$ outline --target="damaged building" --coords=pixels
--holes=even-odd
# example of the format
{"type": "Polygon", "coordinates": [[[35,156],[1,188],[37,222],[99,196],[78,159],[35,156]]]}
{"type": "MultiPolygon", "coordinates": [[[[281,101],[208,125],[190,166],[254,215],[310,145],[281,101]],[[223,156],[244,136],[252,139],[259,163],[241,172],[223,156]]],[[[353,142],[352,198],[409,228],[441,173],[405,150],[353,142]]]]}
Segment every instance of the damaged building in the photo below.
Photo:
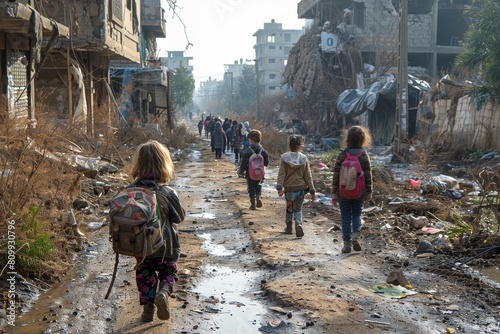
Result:
{"type": "Polygon", "coordinates": [[[17,1],[29,5],[33,10],[46,16],[48,20],[58,22],[66,28],[68,38],[55,41],[42,66],[37,69],[35,84],[37,103],[53,106],[52,112],[69,126],[77,126],[92,135],[97,121],[107,125],[114,120],[121,120],[119,98],[115,99],[110,88],[110,69],[113,61],[121,61],[139,68],[156,64],[153,60],[157,53],[156,44],[156,37],[165,37],[164,0],[92,0],[72,1],[68,0],[34,1],[17,1]],[[103,114],[95,118],[98,112],[103,114]]]}
{"type": "MultiPolygon", "coordinates": [[[[345,91],[352,89],[367,89],[384,75],[397,75],[399,36],[399,0],[303,0],[298,3],[297,9],[299,18],[314,20],[314,25],[297,43],[291,51],[284,75],[283,82],[291,85],[296,93],[303,118],[308,120],[314,131],[330,128],[340,128],[350,121],[351,116],[337,108],[337,97],[345,91]]],[[[459,46],[469,25],[463,13],[470,1],[434,0],[408,0],[408,72],[416,77],[430,81],[441,73],[450,71],[456,56],[464,50],[459,46]]],[[[384,132],[379,139],[393,135],[384,132]]],[[[395,97],[389,104],[394,108],[395,97]]],[[[417,98],[414,110],[419,102],[417,98]]],[[[408,128],[416,129],[414,125],[408,128]]]]}

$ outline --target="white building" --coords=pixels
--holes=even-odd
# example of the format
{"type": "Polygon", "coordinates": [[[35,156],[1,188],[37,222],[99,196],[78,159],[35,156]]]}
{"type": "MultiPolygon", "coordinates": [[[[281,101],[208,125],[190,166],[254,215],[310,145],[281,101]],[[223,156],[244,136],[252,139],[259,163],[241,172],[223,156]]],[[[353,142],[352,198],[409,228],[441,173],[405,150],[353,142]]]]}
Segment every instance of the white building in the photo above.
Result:
{"type": "Polygon", "coordinates": [[[305,30],[287,29],[283,29],[281,23],[276,23],[273,18],[270,23],[264,23],[264,28],[258,30],[252,35],[256,37],[256,43],[254,46],[256,58],[255,63],[259,84],[260,92],[262,96],[275,94],[286,91],[286,87],[281,87],[282,74],[286,65],[289,53],[293,46],[303,34],[305,30]]]}
{"type": "Polygon", "coordinates": [[[193,67],[194,66],[190,65],[190,61],[194,58],[193,57],[189,57],[184,55],[184,51],[167,51],[167,57],[160,57],[160,61],[162,66],[166,66],[168,68],[172,70],[174,70],[181,67],[186,68],[189,72],[193,73],[193,67]]]}

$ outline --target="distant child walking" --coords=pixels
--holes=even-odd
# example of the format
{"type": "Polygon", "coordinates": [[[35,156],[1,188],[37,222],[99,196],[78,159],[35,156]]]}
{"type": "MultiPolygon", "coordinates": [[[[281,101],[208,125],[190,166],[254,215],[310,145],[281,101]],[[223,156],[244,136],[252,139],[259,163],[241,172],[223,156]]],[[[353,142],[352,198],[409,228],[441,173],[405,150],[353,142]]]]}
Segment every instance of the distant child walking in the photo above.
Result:
{"type": "Polygon", "coordinates": [[[304,137],[299,135],[293,135],[288,138],[288,144],[289,152],[284,153],[281,157],[281,161],[277,179],[277,183],[276,188],[280,197],[285,193],[286,205],[286,211],[285,218],[286,226],[284,232],[287,234],[293,234],[293,222],[295,222],[296,237],[303,237],[304,235],[302,224],[302,210],[305,194],[307,193],[311,194],[311,199],[315,201],[315,191],[309,162],[305,154],[301,152],[304,146],[304,137]]]}
{"type": "Polygon", "coordinates": [[[256,210],[256,206],[258,208],[262,207],[262,202],[261,198],[262,190],[262,186],[261,184],[263,180],[254,180],[250,178],[249,167],[249,160],[253,153],[260,153],[264,159],[264,166],[267,167],[269,163],[269,159],[267,151],[262,147],[260,143],[262,138],[262,133],[258,130],[251,130],[248,134],[247,138],[248,138],[250,146],[244,151],[241,159],[241,163],[237,174],[241,177],[246,177],[248,194],[249,194],[250,200],[251,205],[249,209],[252,210],[256,210]]]}
{"type": "Polygon", "coordinates": [[[221,159],[222,157],[222,152],[224,151],[225,153],[226,141],[226,136],[222,129],[222,125],[220,121],[217,121],[214,126],[214,129],[211,136],[211,142],[212,152],[215,152],[215,159],[221,159]]]}
{"type": "Polygon", "coordinates": [[[361,214],[363,207],[364,201],[370,201],[372,193],[372,176],[370,159],[366,149],[372,145],[372,138],[368,128],[361,126],[353,126],[347,130],[344,130],[343,141],[344,150],[340,152],[336,159],[333,172],[332,191],[332,204],[340,207],[341,215],[341,224],[343,243],[342,253],[350,253],[352,248],[356,251],[361,251],[361,247],[359,240],[361,229],[361,214]],[[365,181],[363,190],[359,198],[350,199],[342,197],[340,186],[341,167],[343,162],[347,159],[347,155],[358,155],[359,163],[361,166],[365,181]]]}
{"type": "Polygon", "coordinates": [[[243,124],[236,121],[233,121],[232,142],[233,151],[235,155],[234,160],[235,158],[235,163],[238,167],[240,164],[240,160],[242,159],[244,140],[245,142],[245,136],[242,132],[243,124]]]}
{"type": "Polygon", "coordinates": [[[202,132],[204,127],[204,121],[205,120],[201,119],[200,120],[198,123],[198,130],[200,138],[202,136],[202,132]]]}

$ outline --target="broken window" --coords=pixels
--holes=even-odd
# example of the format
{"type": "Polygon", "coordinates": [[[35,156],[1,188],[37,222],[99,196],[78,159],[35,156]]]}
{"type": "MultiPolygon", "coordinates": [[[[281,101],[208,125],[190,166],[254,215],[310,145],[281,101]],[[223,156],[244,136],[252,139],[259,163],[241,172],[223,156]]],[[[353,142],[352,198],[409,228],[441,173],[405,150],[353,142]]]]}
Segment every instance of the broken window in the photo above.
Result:
{"type": "Polygon", "coordinates": [[[274,33],[270,33],[272,34],[268,35],[267,40],[268,43],[275,43],[276,34],[274,33]]]}
{"type": "Polygon", "coordinates": [[[287,42],[291,42],[291,34],[289,33],[285,33],[284,36],[284,41],[287,42]]]}
{"type": "Polygon", "coordinates": [[[360,28],[364,28],[365,26],[365,13],[366,11],[365,4],[363,3],[354,2],[353,5],[354,12],[353,17],[353,21],[352,23],[360,28]]]}
{"type": "Polygon", "coordinates": [[[274,59],[269,59],[269,63],[271,64],[276,62],[276,60],[274,59]]]}

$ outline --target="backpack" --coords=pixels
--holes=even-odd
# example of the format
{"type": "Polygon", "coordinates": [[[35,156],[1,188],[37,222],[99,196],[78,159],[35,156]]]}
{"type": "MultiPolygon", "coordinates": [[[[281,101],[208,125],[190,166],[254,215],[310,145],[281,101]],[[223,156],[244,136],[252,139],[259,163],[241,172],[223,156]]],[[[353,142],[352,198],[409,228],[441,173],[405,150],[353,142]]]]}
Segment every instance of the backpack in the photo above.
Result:
{"type": "MultiPolygon", "coordinates": [[[[135,269],[144,261],[147,256],[154,253],[165,244],[163,237],[161,218],[155,190],[152,190],[144,186],[140,186],[135,183],[124,189],[114,196],[109,202],[110,206],[109,214],[110,218],[109,231],[113,249],[115,253],[115,263],[112,278],[105,299],[108,299],[110,293],[116,277],[120,254],[124,255],[138,257],[142,259],[135,265],[135,269]]],[[[157,187],[156,182],[153,186],[157,187]]]]}
{"type": "Polygon", "coordinates": [[[261,148],[258,153],[254,152],[252,154],[249,159],[249,175],[250,179],[259,181],[263,179],[264,178],[265,170],[264,158],[261,154],[262,150],[261,148]]]}
{"type": "Polygon", "coordinates": [[[164,244],[159,207],[157,201],[156,192],[146,187],[134,184],[117,193],[109,202],[110,206],[109,217],[110,215],[110,240],[112,241],[114,253],[130,256],[141,257],[143,262],[145,257],[154,253],[164,244]]]}
{"type": "Polygon", "coordinates": [[[358,199],[362,197],[362,194],[365,187],[365,176],[359,161],[359,156],[364,153],[364,151],[356,155],[351,155],[346,149],[345,153],[347,158],[342,162],[340,169],[339,178],[339,188],[340,196],[345,199],[358,199]]]}

